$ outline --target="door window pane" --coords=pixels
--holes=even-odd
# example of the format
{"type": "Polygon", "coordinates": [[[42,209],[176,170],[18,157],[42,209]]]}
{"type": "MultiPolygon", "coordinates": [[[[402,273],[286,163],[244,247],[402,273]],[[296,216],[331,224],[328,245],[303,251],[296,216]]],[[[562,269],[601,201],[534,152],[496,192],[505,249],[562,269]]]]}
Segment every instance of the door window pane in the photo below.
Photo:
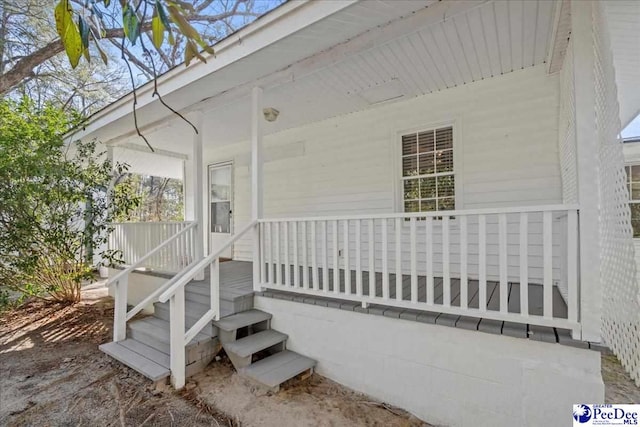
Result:
{"type": "Polygon", "coordinates": [[[211,202],[211,232],[218,233],[230,233],[230,202],[211,202]]]}
{"type": "Polygon", "coordinates": [[[210,170],[211,198],[211,202],[224,201],[230,201],[231,183],[231,166],[226,167],[216,168],[210,170]]]}

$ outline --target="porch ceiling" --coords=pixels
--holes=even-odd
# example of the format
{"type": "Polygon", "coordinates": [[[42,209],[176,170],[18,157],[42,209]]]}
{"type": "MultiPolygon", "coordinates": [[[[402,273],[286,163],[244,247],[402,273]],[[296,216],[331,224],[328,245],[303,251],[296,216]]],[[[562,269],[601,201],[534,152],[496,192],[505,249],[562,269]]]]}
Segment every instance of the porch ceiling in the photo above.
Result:
{"type": "MultiPolygon", "coordinates": [[[[549,53],[556,11],[555,3],[544,0],[530,1],[444,1],[433,4],[429,1],[377,1],[358,2],[272,45],[181,89],[182,96],[193,100],[191,105],[183,105],[186,111],[201,110],[204,114],[204,132],[206,144],[223,144],[248,139],[250,130],[250,88],[256,84],[264,87],[264,103],[281,111],[277,122],[265,124],[266,134],[387,103],[443,90],[546,62],[549,53]],[[315,49],[316,41],[328,37],[333,41],[333,48],[315,49]],[[216,90],[223,82],[230,88],[215,94],[216,90]],[[306,58],[295,62],[289,61],[291,57],[306,58]],[[203,94],[215,93],[202,102],[203,94]],[[348,36],[346,28],[358,32],[348,36]],[[256,78],[256,70],[263,72],[256,78]],[[199,91],[199,98],[192,97],[199,91]]],[[[184,142],[186,127],[177,120],[170,120],[148,132],[152,144],[161,148],[188,153],[191,145],[184,142]]],[[[103,140],[115,138],[137,142],[135,138],[119,138],[130,125],[123,127],[126,117],[99,130],[103,140]]],[[[148,113],[141,112],[142,121],[154,123],[148,113]]]]}

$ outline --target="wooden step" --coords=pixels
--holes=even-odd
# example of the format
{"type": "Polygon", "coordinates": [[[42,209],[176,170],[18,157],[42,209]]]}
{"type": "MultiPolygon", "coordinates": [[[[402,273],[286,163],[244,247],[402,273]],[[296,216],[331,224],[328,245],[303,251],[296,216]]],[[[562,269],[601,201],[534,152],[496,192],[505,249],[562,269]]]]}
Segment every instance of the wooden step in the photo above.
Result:
{"type": "Polygon", "coordinates": [[[281,351],[241,369],[238,373],[270,388],[274,388],[286,381],[314,367],[316,363],[314,360],[289,350],[281,351]]]}
{"type": "Polygon", "coordinates": [[[117,342],[121,345],[129,349],[166,368],[170,369],[170,358],[169,354],[164,353],[156,349],[136,340],[130,338],[123,341],[117,342]]]}
{"type": "Polygon", "coordinates": [[[110,343],[99,345],[99,349],[110,356],[140,373],[153,381],[157,381],[167,377],[170,375],[170,370],[134,351],[118,342],[112,342],[110,343]]]}
{"type": "Polygon", "coordinates": [[[214,322],[214,325],[225,331],[233,331],[248,326],[272,319],[271,314],[255,309],[245,311],[229,316],[214,322]]]}
{"type": "MultiPolygon", "coordinates": [[[[128,336],[148,346],[152,347],[161,352],[168,354],[170,353],[170,333],[169,322],[155,317],[149,317],[137,320],[128,322],[129,333],[128,336]]],[[[201,343],[206,343],[212,340],[212,336],[201,332],[194,337],[187,345],[187,348],[198,345],[201,343]]]]}
{"type": "MultiPolygon", "coordinates": [[[[209,309],[208,305],[190,301],[185,301],[185,330],[187,330],[195,324],[209,309]]],[[[154,317],[170,322],[170,302],[163,303],[157,302],[154,305],[154,317]]],[[[209,324],[202,329],[202,333],[213,336],[217,335],[217,331],[213,324],[209,324]]],[[[221,318],[225,310],[221,305],[221,318]]]]}
{"type": "Polygon", "coordinates": [[[283,342],[287,340],[288,336],[275,330],[265,330],[231,342],[227,343],[223,345],[225,351],[233,353],[240,357],[248,357],[258,352],[283,342]]]}

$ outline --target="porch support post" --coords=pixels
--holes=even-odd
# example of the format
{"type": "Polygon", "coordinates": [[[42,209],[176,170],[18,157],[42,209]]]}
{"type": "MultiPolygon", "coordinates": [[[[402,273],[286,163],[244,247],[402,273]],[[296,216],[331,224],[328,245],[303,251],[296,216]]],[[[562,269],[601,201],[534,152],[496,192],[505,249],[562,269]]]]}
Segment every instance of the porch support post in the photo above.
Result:
{"type": "Polygon", "coordinates": [[[582,329],[581,340],[597,342],[601,342],[602,283],[600,272],[600,235],[599,212],[600,201],[599,188],[598,149],[595,113],[594,49],[593,45],[592,10],[593,5],[591,1],[571,0],[571,16],[573,56],[574,60],[573,72],[575,103],[577,167],[578,196],[580,207],[579,229],[580,233],[580,318],[582,329]]]}
{"type": "MultiPolygon", "coordinates": [[[[263,218],[263,152],[262,105],[262,101],[263,89],[259,87],[254,87],[252,91],[252,127],[251,150],[251,179],[252,213],[251,217],[253,221],[263,218]]],[[[261,270],[259,226],[253,228],[253,273],[254,291],[261,291],[261,283],[260,274],[261,270]]]]}
{"type": "MultiPolygon", "coordinates": [[[[203,201],[204,195],[204,190],[203,181],[204,177],[203,170],[203,123],[202,112],[197,112],[197,116],[195,122],[198,132],[193,138],[192,153],[192,168],[193,178],[192,193],[194,213],[194,218],[197,223],[197,227],[195,235],[195,255],[196,259],[201,259],[204,255],[204,241],[207,231],[203,201]]],[[[200,271],[195,278],[197,280],[204,280],[204,271],[200,271]]]]}

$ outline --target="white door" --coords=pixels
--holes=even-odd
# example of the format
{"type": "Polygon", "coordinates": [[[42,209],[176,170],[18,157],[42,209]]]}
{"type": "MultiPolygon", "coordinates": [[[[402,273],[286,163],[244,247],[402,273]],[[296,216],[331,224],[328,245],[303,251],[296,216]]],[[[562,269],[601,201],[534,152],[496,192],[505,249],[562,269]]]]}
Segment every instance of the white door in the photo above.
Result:
{"type": "MultiPolygon", "coordinates": [[[[232,210],[233,205],[232,200],[233,195],[232,170],[232,163],[218,164],[210,165],[208,170],[209,180],[209,229],[210,233],[209,246],[209,254],[216,250],[229,239],[233,231],[232,210]]],[[[228,247],[222,255],[223,258],[232,258],[232,247],[228,247]]]]}

